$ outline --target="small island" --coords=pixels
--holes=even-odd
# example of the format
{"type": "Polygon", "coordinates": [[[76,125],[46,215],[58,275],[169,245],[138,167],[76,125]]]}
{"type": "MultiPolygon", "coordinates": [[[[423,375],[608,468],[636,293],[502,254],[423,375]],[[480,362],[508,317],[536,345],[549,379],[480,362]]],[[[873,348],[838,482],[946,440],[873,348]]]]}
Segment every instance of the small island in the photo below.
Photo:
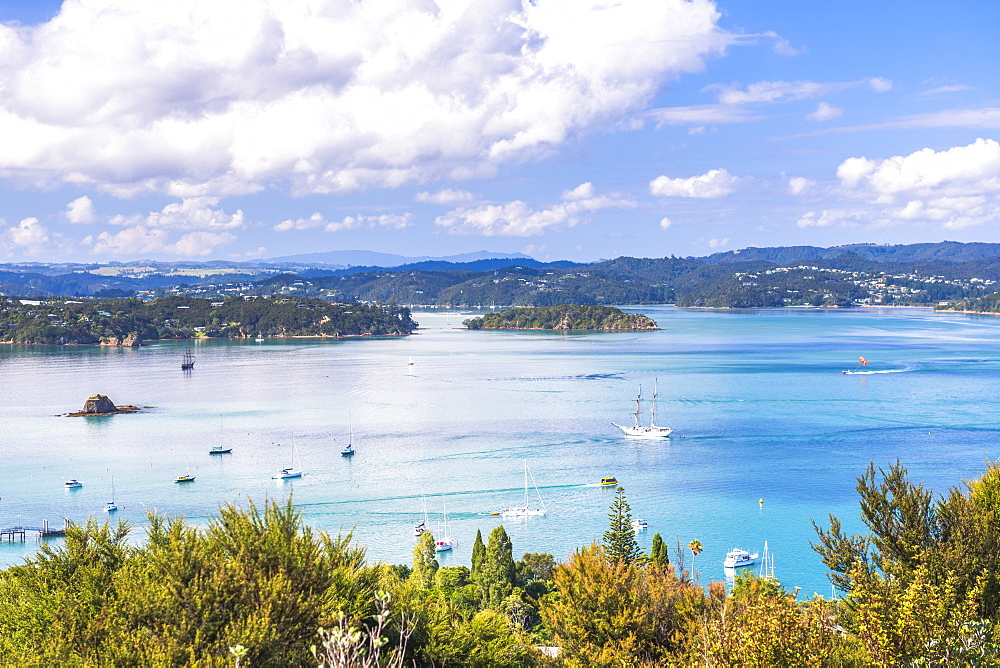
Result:
{"type": "Polygon", "coordinates": [[[642,314],[626,313],[615,307],[594,305],[561,305],[551,306],[515,308],[501,311],[488,313],[481,317],[466,320],[462,323],[470,330],[543,330],[623,331],[650,331],[658,329],[655,322],[650,318],[642,314]]]}
{"type": "Polygon", "coordinates": [[[98,394],[88,398],[85,402],[82,411],[66,414],[70,417],[91,416],[105,416],[126,413],[133,413],[138,412],[142,409],[136,406],[128,404],[122,405],[115,405],[106,395],[98,394]]]}

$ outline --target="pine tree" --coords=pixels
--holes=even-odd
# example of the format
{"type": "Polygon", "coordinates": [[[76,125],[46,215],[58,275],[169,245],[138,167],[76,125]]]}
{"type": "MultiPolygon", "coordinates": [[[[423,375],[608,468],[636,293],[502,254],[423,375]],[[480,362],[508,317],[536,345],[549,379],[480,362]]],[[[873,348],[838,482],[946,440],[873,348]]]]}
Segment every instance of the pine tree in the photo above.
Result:
{"type": "Polygon", "coordinates": [[[610,523],[610,529],[603,534],[603,544],[609,560],[613,562],[617,561],[629,564],[639,561],[643,556],[636,539],[635,531],[632,525],[631,509],[625,497],[623,486],[619,486],[616,491],[616,495],[610,507],[611,511],[608,516],[610,523]]]}
{"type": "Polygon", "coordinates": [[[512,544],[502,524],[491,532],[478,573],[477,580],[482,590],[484,601],[487,607],[497,608],[504,599],[512,592],[516,576],[516,570],[512,554],[512,544]]]}
{"type": "Polygon", "coordinates": [[[410,576],[410,581],[420,588],[430,588],[434,583],[434,577],[439,567],[436,557],[435,546],[435,539],[430,531],[425,531],[419,538],[417,544],[413,550],[413,566],[410,576]]]}
{"type": "Polygon", "coordinates": [[[472,577],[475,578],[479,571],[480,571],[485,554],[486,548],[482,539],[481,530],[477,530],[477,534],[472,548],[471,565],[471,569],[472,577]]]}
{"type": "Polygon", "coordinates": [[[655,533],[652,539],[652,544],[650,556],[650,561],[657,566],[662,567],[666,567],[670,565],[669,555],[669,551],[665,543],[659,533],[655,533]]]}

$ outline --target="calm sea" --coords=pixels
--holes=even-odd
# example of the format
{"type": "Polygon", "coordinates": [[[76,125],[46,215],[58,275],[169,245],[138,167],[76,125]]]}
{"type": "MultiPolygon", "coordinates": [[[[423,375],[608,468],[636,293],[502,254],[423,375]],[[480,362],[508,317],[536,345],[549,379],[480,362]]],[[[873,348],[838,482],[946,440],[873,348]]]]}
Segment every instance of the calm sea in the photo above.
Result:
{"type": "MultiPolygon", "coordinates": [[[[575,548],[602,538],[613,490],[597,486],[601,476],[617,476],[636,515],[650,522],[639,542],[647,548],[654,532],[685,545],[696,537],[705,546],[695,565],[703,582],[724,578],[723,554],[735,545],[759,552],[767,541],[781,583],[829,595],[824,568],[809,544],[815,537],[809,521],[837,513],[849,528],[859,528],[855,479],[871,460],[883,466],[900,458],[915,479],[940,491],[979,474],[988,459],[1000,456],[1000,320],[909,309],[704,311],[642,306],[662,329],[651,333],[470,332],[458,329],[470,312],[418,312],[419,333],[408,338],[340,341],[303,340],[158,342],[137,350],[88,347],[0,347],[0,526],[107,517],[101,510],[114,488],[121,518],[143,526],[147,508],[203,523],[223,503],[292,498],[310,525],[329,531],[352,531],[372,559],[409,564],[414,543],[412,527],[427,512],[435,529],[447,514],[449,532],[458,542],[453,553],[440,555],[443,564],[468,564],[476,529],[486,534],[503,520],[487,513],[524,501],[523,464],[527,461],[548,511],[547,516],[504,521],[517,553],[550,552],[562,560],[575,548]],[[647,397],[658,380],[660,423],[675,427],[675,436],[663,442],[626,440],[610,421],[627,422],[639,384],[647,397]],[[150,408],[139,414],[97,418],[62,418],[94,393],[150,408]],[[306,474],[297,481],[271,479],[296,453],[306,474]],[[179,370],[183,352],[192,347],[198,360],[192,373],[179,370]],[[871,361],[868,375],[845,375],[861,355],[871,361]],[[356,456],[340,457],[352,426],[356,456]],[[208,449],[219,443],[233,447],[232,455],[211,456],[208,449]],[[198,477],[192,484],[174,484],[174,477],[189,471],[198,477]],[[80,490],[63,489],[67,477],[83,481],[80,490]]],[[[37,545],[0,543],[0,564],[15,564],[37,545]]]]}

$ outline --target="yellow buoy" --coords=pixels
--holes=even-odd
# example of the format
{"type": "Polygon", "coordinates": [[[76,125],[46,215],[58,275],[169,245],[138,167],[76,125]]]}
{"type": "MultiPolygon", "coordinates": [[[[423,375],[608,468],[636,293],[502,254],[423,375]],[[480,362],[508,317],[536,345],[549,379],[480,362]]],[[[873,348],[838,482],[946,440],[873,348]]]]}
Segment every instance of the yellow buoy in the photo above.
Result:
{"type": "Polygon", "coordinates": [[[759,504],[762,505],[763,505],[764,501],[762,498],[760,499],[759,500],[759,504]]]}

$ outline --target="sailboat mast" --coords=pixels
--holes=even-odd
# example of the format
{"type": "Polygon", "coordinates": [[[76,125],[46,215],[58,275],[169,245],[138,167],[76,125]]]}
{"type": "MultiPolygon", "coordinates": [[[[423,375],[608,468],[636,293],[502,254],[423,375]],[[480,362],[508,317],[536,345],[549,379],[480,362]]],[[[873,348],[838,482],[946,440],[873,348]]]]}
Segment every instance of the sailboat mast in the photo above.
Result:
{"type": "Polygon", "coordinates": [[[526,459],[524,465],[524,480],[525,498],[525,502],[524,507],[526,511],[528,507],[528,469],[526,459]]]}
{"type": "Polygon", "coordinates": [[[641,384],[639,387],[639,392],[637,396],[636,403],[637,404],[636,411],[632,415],[634,416],[635,424],[635,428],[638,429],[640,425],[639,420],[639,415],[641,404],[641,384]]]}
{"type": "Polygon", "coordinates": [[[651,411],[651,416],[650,427],[654,427],[655,423],[656,402],[657,396],[657,383],[654,379],[654,390],[652,398],[651,411]]]}

